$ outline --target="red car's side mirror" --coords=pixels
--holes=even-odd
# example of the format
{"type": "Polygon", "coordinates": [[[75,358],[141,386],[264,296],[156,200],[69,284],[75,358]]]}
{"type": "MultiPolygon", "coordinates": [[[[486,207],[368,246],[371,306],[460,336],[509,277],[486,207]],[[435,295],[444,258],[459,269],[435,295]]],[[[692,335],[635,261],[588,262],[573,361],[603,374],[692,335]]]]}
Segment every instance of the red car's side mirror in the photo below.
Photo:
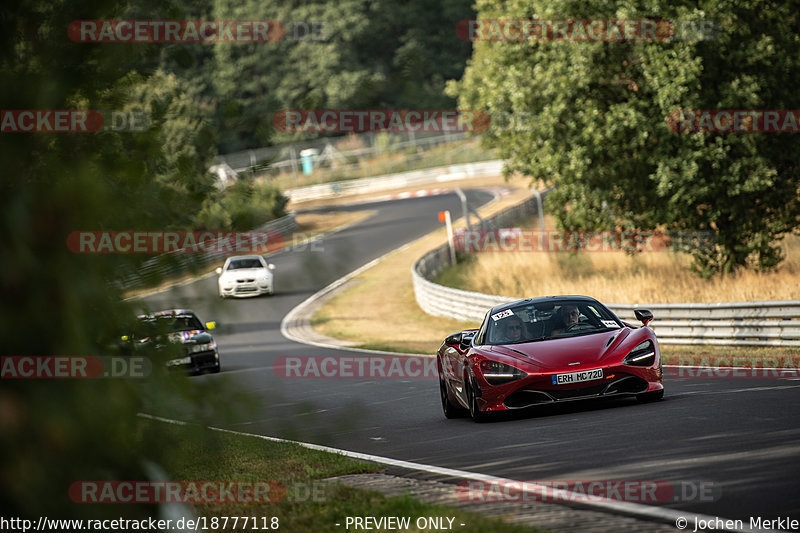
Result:
{"type": "Polygon", "coordinates": [[[640,321],[645,327],[651,321],[652,321],[654,317],[653,313],[649,310],[645,309],[635,309],[634,312],[636,319],[640,321]]]}

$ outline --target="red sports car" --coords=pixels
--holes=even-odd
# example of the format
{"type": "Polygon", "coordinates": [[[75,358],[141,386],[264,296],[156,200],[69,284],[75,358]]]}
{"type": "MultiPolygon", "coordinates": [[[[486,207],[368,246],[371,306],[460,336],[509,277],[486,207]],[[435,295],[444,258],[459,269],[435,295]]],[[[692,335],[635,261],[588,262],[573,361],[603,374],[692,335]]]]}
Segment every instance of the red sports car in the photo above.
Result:
{"type": "Polygon", "coordinates": [[[643,327],[635,327],[622,321],[611,311],[595,299],[583,296],[558,296],[522,300],[493,307],[486,315],[479,330],[465,330],[447,337],[438,351],[437,358],[442,405],[446,418],[452,418],[468,412],[475,421],[481,421],[491,413],[576,400],[632,395],[641,401],[660,400],[663,394],[661,354],[655,334],[647,325],[654,315],[646,309],[635,309],[635,317],[643,323],[643,327]]]}

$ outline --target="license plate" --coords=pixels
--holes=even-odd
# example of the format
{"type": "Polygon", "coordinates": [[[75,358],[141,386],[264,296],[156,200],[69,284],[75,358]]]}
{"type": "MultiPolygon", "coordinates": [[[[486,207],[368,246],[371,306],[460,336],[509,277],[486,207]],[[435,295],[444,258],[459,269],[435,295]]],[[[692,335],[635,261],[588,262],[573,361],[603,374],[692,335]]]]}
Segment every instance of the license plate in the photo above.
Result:
{"type": "Polygon", "coordinates": [[[174,359],[167,362],[167,366],[177,366],[191,363],[191,357],[184,357],[186,358],[174,359]]]}
{"type": "Polygon", "coordinates": [[[576,383],[594,380],[603,378],[603,370],[602,368],[596,369],[564,374],[551,375],[552,385],[560,385],[576,383]]]}

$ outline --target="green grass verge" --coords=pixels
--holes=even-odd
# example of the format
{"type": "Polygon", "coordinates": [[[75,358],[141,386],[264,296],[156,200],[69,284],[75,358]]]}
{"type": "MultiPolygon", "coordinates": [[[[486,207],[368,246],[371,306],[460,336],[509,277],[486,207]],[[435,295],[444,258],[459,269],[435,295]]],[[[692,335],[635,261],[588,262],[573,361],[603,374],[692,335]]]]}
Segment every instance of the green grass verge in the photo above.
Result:
{"type": "MultiPolygon", "coordinates": [[[[280,530],[292,533],[343,532],[346,516],[411,517],[412,527],[403,531],[423,531],[413,526],[417,517],[454,517],[455,529],[488,533],[530,533],[539,531],[533,528],[517,526],[462,510],[424,503],[407,496],[387,498],[378,492],[352,488],[322,481],[326,478],[348,474],[382,471],[383,467],[350,459],[341,455],[308,449],[297,444],[268,441],[259,438],[214,431],[193,426],[151,427],[162,422],[142,420],[141,438],[146,438],[151,431],[161,435],[168,445],[166,464],[162,465],[170,480],[261,482],[277,482],[286,487],[285,498],[276,503],[194,504],[194,513],[208,522],[214,517],[257,517],[259,528],[277,516],[280,530]]],[[[254,531],[251,520],[250,527],[234,529],[231,520],[224,530],[220,521],[218,531],[254,531]]]]}

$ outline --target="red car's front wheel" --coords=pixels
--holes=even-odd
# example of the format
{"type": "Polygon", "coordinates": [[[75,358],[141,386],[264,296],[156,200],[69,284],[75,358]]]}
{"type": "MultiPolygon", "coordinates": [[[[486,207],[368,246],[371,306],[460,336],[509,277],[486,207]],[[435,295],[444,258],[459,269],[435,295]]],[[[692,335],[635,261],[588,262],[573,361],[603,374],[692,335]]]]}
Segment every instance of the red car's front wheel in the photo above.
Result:
{"type": "Polygon", "coordinates": [[[449,398],[447,387],[443,379],[439,379],[440,391],[443,412],[445,417],[449,419],[461,417],[465,414],[465,410],[459,406],[452,403],[449,398]]]}
{"type": "Polygon", "coordinates": [[[474,422],[481,422],[486,421],[488,415],[479,408],[476,395],[475,395],[472,387],[471,380],[467,379],[465,381],[466,393],[469,405],[469,413],[474,422]]]}

